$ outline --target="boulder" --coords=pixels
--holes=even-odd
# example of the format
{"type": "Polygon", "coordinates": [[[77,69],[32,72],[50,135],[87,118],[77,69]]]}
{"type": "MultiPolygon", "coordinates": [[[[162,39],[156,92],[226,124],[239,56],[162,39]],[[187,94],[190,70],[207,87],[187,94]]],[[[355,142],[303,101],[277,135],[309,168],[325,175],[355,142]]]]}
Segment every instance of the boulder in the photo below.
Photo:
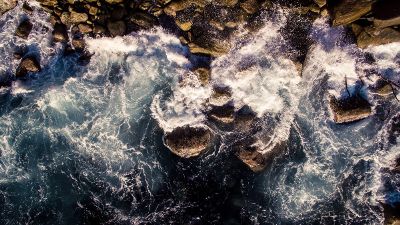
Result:
{"type": "Polygon", "coordinates": [[[371,11],[373,2],[373,0],[344,0],[338,5],[333,9],[333,25],[336,26],[349,24],[354,21],[358,19],[362,16],[366,14],[371,11]]]}
{"type": "Polygon", "coordinates": [[[30,19],[24,19],[18,26],[15,32],[15,35],[21,38],[26,39],[27,39],[32,29],[33,25],[29,20],[30,19]]]}
{"type": "Polygon", "coordinates": [[[315,3],[321,8],[325,6],[327,2],[326,0],[314,0],[315,3]]]}
{"type": "Polygon", "coordinates": [[[245,1],[241,3],[240,2],[240,6],[243,10],[249,14],[253,14],[257,12],[260,8],[260,7],[257,0],[247,0],[245,1]]]}
{"type": "Polygon", "coordinates": [[[213,134],[209,128],[201,127],[193,127],[186,125],[188,126],[178,127],[172,131],[165,134],[165,138],[164,142],[167,147],[175,154],[183,158],[187,158],[199,156],[201,154],[205,152],[211,143],[213,138],[213,134]]]}
{"type": "Polygon", "coordinates": [[[365,48],[369,46],[374,46],[391,43],[394,42],[399,42],[400,40],[400,32],[392,28],[388,27],[387,28],[379,29],[366,29],[359,34],[357,38],[357,43],[358,47],[363,48],[365,48]]]}
{"type": "Polygon", "coordinates": [[[27,57],[23,59],[22,60],[19,65],[16,72],[16,77],[19,78],[25,77],[28,72],[36,72],[40,71],[40,64],[36,58],[34,57],[27,57]]]}
{"type": "Polygon", "coordinates": [[[112,4],[117,4],[122,3],[125,1],[123,0],[105,0],[107,3],[112,4]]]}
{"type": "Polygon", "coordinates": [[[349,98],[341,99],[337,99],[333,96],[331,96],[329,102],[331,111],[333,115],[333,119],[335,123],[347,123],[357,121],[366,118],[370,116],[372,112],[370,104],[364,99],[358,95],[356,95],[349,98]]]}
{"type": "Polygon", "coordinates": [[[69,23],[70,22],[74,24],[83,23],[87,21],[88,19],[88,15],[85,13],[81,13],[73,11],[71,11],[69,19],[69,23]]]}
{"type": "Polygon", "coordinates": [[[373,4],[372,10],[374,17],[374,26],[380,28],[381,28],[398,25],[400,24],[400,1],[396,0],[380,0],[373,4]]]}
{"type": "Polygon", "coordinates": [[[0,0],[0,16],[2,15],[6,12],[14,8],[17,4],[17,0],[0,0]]]}
{"type": "Polygon", "coordinates": [[[52,33],[53,35],[53,41],[56,42],[67,42],[68,40],[68,35],[66,26],[63,24],[57,23],[54,25],[54,29],[52,33]]]}
{"type": "Polygon", "coordinates": [[[92,27],[90,25],[83,23],[79,24],[78,25],[79,32],[81,32],[83,34],[89,33],[93,31],[92,27]]]}
{"type": "Polygon", "coordinates": [[[126,32],[126,26],[124,21],[118,21],[112,22],[114,21],[109,21],[107,24],[108,31],[109,31],[112,36],[121,36],[125,34],[126,32]]]}
{"type": "Polygon", "coordinates": [[[128,19],[129,23],[130,23],[142,29],[149,29],[153,27],[158,21],[156,17],[147,13],[141,12],[135,12],[131,14],[128,19]]]}
{"type": "Polygon", "coordinates": [[[76,38],[72,40],[71,43],[72,45],[76,51],[80,51],[79,52],[84,50],[86,45],[84,40],[82,39],[76,38]]]}
{"type": "Polygon", "coordinates": [[[193,71],[196,75],[200,81],[203,85],[207,85],[209,82],[211,78],[211,74],[210,69],[202,67],[200,67],[198,68],[193,71]]]}
{"type": "Polygon", "coordinates": [[[234,7],[238,2],[238,0],[215,0],[215,3],[223,6],[234,7]]]}
{"type": "Polygon", "coordinates": [[[167,5],[164,9],[164,13],[170,16],[175,17],[177,12],[193,6],[197,8],[204,8],[205,5],[209,3],[207,0],[177,0],[179,1],[174,1],[167,5]]]}
{"type": "Polygon", "coordinates": [[[212,121],[216,122],[220,125],[225,125],[232,124],[234,120],[234,108],[233,104],[228,104],[230,103],[220,106],[211,106],[209,112],[208,111],[208,116],[212,121]]]}

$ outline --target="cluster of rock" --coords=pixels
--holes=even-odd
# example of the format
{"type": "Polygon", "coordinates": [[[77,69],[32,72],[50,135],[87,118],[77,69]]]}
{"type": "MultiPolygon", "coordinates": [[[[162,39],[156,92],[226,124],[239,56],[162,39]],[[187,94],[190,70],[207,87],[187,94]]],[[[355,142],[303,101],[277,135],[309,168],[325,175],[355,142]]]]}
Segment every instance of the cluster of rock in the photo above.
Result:
{"type": "Polygon", "coordinates": [[[400,21],[400,1],[394,0],[345,0],[341,1],[338,1],[333,4],[332,8],[333,26],[343,25],[350,26],[357,39],[357,43],[360,48],[364,48],[371,46],[385,44],[400,41],[400,33],[399,29],[400,21]]]}

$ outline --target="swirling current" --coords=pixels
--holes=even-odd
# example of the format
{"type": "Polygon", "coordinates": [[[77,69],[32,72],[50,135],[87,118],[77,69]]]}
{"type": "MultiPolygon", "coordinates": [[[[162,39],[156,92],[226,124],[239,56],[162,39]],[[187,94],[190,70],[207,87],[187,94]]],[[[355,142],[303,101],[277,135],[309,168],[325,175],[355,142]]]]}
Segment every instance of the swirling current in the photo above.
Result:
{"type": "Polygon", "coordinates": [[[385,218],[381,203],[394,204],[400,202],[400,176],[390,171],[399,153],[395,130],[400,116],[397,96],[379,97],[365,88],[373,84],[377,76],[367,72],[373,70],[396,82],[400,74],[400,43],[395,43],[361,50],[347,40],[344,28],[329,26],[325,18],[319,18],[312,25],[310,36],[313,41],[300,76],[294,63],[284,54],[290,47],[281,34],[287,15],[283,10],[277,15],[264,17],[264,27],[250,37],[244,34],[232,40],[234,47],[227,55],[214,59],[211,65],[211,85],[203,85],[190,72],[193,61],[202,59],[191,55],[176,37],[161,28],[131,34],[124,37],[87,39],[88,49],[94,53],[89,62],[82,62],[78,54],[64,54],[61,45],[49,42],[51,31],[47,13],[36,7],[33,12],[34,22],[31,38],[27,40],[18,39],[13,33],[23,13],[19,6],[0,17],[0,74],[6,76],[16,69],[18,62],[12,59],[14,48],[26,48],[29,54],[39,56],[43,69],[28,80],[14,81],[11,87],[2,87],[0,95],[0,224],[382,224],[385,218]],[[212,85],[226,85],[232,89],[231,100],[237,109],[248,105],[257,115],[261,129],[259,145],[270,145],[261,141],[264,135],[273,135],[275,140],[289,140],[283,153],[275,158],[265,170],[259,173],[252,173],[232,152],[232,142],[239,134],[212,127],[218,137],[211,150],[197,158],[182,159],[174,155],[163,145],[163,132],[185,124],[211,126],[203,112],[212,93],[212,85]],[[361,91],[373,106],[373,115],[366,119],[350,124],[334,124],[328,105],[328,95],[343,95],[345,78],[350,91],[361,91]],[[366,56],[374,58],[373,64],[366,56]],[[181,85],[183,79],[188,85],[181,85]],[[360,86],[360,76],[364,82],[360,86]]]}

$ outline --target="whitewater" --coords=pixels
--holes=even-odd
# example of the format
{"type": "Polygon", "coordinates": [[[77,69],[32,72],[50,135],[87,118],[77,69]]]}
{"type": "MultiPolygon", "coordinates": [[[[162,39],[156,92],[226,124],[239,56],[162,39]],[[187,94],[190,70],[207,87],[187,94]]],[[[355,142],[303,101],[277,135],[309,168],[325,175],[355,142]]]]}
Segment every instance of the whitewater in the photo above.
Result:
{"type": "Polygon", "coordinates": [[[384,224],[383,204],[394,204],[400,202],[400,175],[391,171],[400,155],[396,132],[400,119],[398,95],[380,96],[370,90],[380,76],[397,83],[400,76],[400,42],[360,50],[348,40],[344,27],[330,27],[327,18],[318,18],[312,25],[310,36],[313,41],[301,70],[288,55],[290,43],[286,42],[281,32],[286,22],[287,13],[282,8],[275,16],[264,15],[264,27],[250,36],[244,31],[231,40],[233,48],[227,54],[211,61],[211,83],[203,84],[191,71],[196,61],[203,58],[191,55],[188,49],[180,43],[179,39],[160,27],[120,37],[86,38],[87,48],[93,55],[88,63],[83,63],[78,54],[64,54],[62,45],[51,43],[51,25],[48,21],[48,14],[33,3],[33,30],[26,41],[13,35],[23,13],[21,2],[17,7],[0,17],[0,69],[1,79],[15,71],[19,61],[12,58],[16,48],[26,49],[28,54],[40,56],[42,71],[30,75],[30,79],[14,81],[11,86],[0,88],[0,224],[384,224]],[[247,131],[228,130],[209,121],[206,112],[214,105],[230,103],[236,111],[248,107],[256,114],[258,130],[254,135],[255,143],[265,154],[284,141],[288,143],[283,152],[276,157],[264,171],[254,174],[233,153],[234,141],[247,131]],[[172,154],[164,144],[164,133],[185,125],[210,129],[215,137],[211,148],[204,154],[196,158],[182,159],[172,154]],[[360,92],[372,105],[373,115],[363,120],[347,124],[334,124],[329,106],[329,96],[344,96],[349,92],[360,92]],[[215,87],[227,87],[232,94],[216,100],[212,92],[215,87]]]}

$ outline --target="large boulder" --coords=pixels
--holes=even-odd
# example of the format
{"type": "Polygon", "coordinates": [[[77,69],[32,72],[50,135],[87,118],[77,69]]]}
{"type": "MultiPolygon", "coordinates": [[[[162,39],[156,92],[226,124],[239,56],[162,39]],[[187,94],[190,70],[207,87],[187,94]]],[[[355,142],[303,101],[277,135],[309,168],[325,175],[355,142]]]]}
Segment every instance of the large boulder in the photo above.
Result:
{"type": "Polygon", "coordinates": [[[338,5],[334,8],[333,13],[333,25],[337,26],[340,25],[345,25],[350,23],[358,19],[362,16],[366,14],[371,11],[373,2],[373,0],[344,0],[338,5]]]}
{"type": "Polygon", "coordinates": [[[374,17],[374,26],[380,28],[382,28],[390,26],[399,25],[400,23],[400,1],[396,0],[381,0],[379,1],[378,1],[373,5],[372,10],[374,17]]]}
{"type": "Polygon", "coordinates": [[[331,111],[333,115],[333,119],[335,123],[347,123],[357,121],[368,117],[372,114],[371,106],[368,101],[364,99],[358,95],[354,95],[354,96],[347,98],[342,99],[338,99],[331,95],[329,102],[331,111]]]}
{"type": "Polygon", "coordinates": [[[26,39],[27,39],[32,29],[33,25],[29,20],[30,19],[24,19],[18,26],[15,32],[15,35],[21,38],[26,39]]]}
{"type": "Polygon", "coordinates": [[[6,12],[12,9],[16,6],[17,2],[17,0],[0,0],[0,16],[2,15],[6,12]]]}
{"type": "Polygon", "coordinates": [[[198,156],[206,151],[211,143],[213,138],[213,134],[209,128],[199,127],[184,126],[182,127],[177,127],[172,131],[165,134],[165,145],[175,154],[183,158],[187,158],[194,157],[198,156]]]}
{"type": "Polygon", "coordinates": [[[374,46],[391,43],[394,42],[399,42],[400,40],[400,32],[392,28],[388,27],[385,28],[381,29],[379,29],[367,28],[358,35],[357,40],[357,45],[361,48],[365,48],[369,46],[374,46]]]}
{"type": "Polygon", "coordinates": [[[21,78],[25,77],[28,72],[36,72],[40,71],[40,64],[36,58],[31,56],[23,59],[21,61],[18,67],[16,72],[16,76],[17,78],[21,78]]]}

